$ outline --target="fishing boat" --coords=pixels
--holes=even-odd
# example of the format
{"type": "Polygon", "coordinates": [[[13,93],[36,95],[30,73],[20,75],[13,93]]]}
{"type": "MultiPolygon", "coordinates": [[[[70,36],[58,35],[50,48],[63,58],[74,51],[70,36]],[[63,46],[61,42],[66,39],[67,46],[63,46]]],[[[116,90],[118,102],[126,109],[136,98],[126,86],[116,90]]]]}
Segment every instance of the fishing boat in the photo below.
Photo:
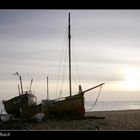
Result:
{"type": "Polygon", "coordinates": [[[2,102],[4,105],[4,107],[7,113],[10,114],[14,114],[12,115],[19,117],[17,116],[21,116],[22,112],[24,112],[25,109],[26,111],[29,107],[33,107],[37,105],[37,100],[36,96],[32,94],[31,87],[33,80],[32,78],[31,81],[29,90],[25,91],[23,91],[22,80],[21,76],[18,73],[17,71],[14,75],[17,75],[19,77],[20,81],[20,87],[18,83],[18,85],[19,95],[15,97],[8,100],[3,100],[2,102]]]}
{"type": "Polygon", "coordinates": [[[79,86],[79,90],[78,94],[74,95],[72,95],[71,78],[71,35],[70,28],[71,30],[70,19],[70,14],[69,12],[68,21],[68,38],[69,60],[69,96],[56,99],[50,100],[48,98],[44,100],[42,100],[43,108],[45,108],[44,114],[45,112],[46,116],[69,116],[80,117],[84,117],[85,113],[85,109],[84,102],[85,102],[84,95],[85,93],[98,87],[103,87],[101,86],[105,83],[102,83],[84,91],[82,91],[82,88],[80,84],[79,86]]]}

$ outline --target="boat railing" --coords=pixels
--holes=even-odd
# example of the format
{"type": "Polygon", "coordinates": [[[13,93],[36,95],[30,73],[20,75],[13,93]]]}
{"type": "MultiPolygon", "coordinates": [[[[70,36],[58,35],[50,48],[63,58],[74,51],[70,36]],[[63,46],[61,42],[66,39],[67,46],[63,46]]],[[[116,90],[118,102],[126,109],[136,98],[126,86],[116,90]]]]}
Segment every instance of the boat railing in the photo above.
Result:
{"type": "Polygon", "coordinates": [[[60,98],[54,100],[56,101],[61,101],[66,99],[66,97],[62,97],[60,98]]]}

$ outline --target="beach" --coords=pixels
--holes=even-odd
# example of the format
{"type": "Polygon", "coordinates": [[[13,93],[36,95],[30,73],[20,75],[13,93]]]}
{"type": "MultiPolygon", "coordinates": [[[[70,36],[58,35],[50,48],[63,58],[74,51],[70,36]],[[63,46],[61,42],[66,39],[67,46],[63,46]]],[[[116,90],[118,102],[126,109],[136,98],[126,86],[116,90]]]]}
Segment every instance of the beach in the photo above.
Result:
{"type": "Polygon", "coordinates": [[[116,111],[102,111],[86,112],[85,116],[87,117],[84,119],[72,119],[64,118],[66,119],[56,118],[46,119],[42,122],[32,122],[28,124],[28,127],[32,130],[46,131],[50,130],[54,131],[56,130],[69,131],[74,130],[78,131],[82,130],[87,131],[108,131],[119,131],[136,130],[140,130],[140,110],[120,110],[116,111]]]}

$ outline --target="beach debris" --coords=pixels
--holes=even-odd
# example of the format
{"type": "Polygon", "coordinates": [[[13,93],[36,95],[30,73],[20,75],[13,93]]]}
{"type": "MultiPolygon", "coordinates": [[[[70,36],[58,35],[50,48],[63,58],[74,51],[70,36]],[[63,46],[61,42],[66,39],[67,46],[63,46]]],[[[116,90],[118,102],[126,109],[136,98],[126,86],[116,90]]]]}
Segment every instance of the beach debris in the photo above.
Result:
{"type": "Polygon", "coordinates": [[[103,116],[87,116],[84,118],[89,119],[105,119],[105,117],[103,116]]]}
{"type": "Polygon", "coordinates": [[[34,120],[38,122],[42,122],[45,118],[45,114],[43,113],[39,113],[35,114],[32,118],[31,116],[31,120],[34,120]]]}
{"type": "Polygon", "coordinates": [[[28,127],[24,124],[22,124],[18,123],[18,125],[17,123],[15,128],[22,130],[30,130],[32,129],[28,127]]]}
{"type": "Polygon", "coordinates": [[[1,114],[0,117],[0,121],[4,123],[9,122],[15,120],[15,117],[11,114],[1,114]]]}

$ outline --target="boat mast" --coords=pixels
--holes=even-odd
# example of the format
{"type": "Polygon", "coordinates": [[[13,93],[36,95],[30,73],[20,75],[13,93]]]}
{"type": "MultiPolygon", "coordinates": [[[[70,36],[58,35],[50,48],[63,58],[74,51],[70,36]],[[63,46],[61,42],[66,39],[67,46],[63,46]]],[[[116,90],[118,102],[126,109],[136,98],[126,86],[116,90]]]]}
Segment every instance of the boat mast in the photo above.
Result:
{"type": "Polygon", "coordinates": [[[21,93],[23,96],[23,89],[22,80],[21,76],[19,76],[21,88],[21,93]]]}
{"type": "Polygon", "coordinates": [[[47,77],[47,98],[49,101],[49,94],[48,83],[48,75],[47,77]]]}
{"type": "Polygon", "coordinates": [[[21,90],[21,94],[23,94],[23,91],[22,80],[21,76],[18,74],[18,72],[17,72],[12,75],[17,75],[18,76],[20,80],[21,90]]]}
{"type": "Polygon", "coordinates": [[[20,87],[18,83],[18,88],[19,94],[20,96],[20,87]]]}
{"type": "Polygon", "coordinates": [[[31,79],[30,88],[29,87],[29,92],[31,92],[31,88],[33,80],[34,79],[31,79]]]}
{"type": "Polygon", "coordinates": [[[71,29],[70,20],[70,14],[69,12],[68,25],[68,32],[69,46],[69,84],[70,96],[72,95],[71,81],[71,40],[70,27],[71,29]]]}

